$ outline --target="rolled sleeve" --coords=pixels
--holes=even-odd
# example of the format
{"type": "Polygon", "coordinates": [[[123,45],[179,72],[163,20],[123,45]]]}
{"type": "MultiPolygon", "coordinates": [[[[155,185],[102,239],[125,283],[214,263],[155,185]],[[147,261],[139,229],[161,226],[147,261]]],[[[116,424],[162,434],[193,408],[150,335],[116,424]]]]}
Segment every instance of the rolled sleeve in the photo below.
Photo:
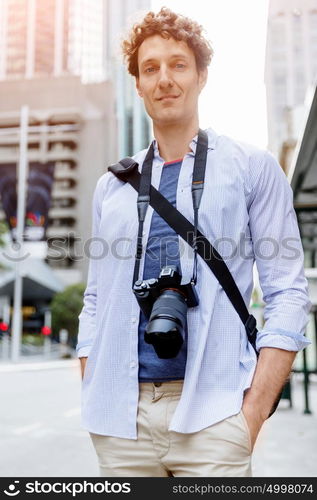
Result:
{"type": "Polygon", "coordinates": [[[311,305],[308,295],[308,286],[304,271],[304,265],[303,250],[296,216],[293,204],[293,193],[288,181],[281,167],[270,153],[265,152],[261,160],[251,164],[249,168],[258,169],[257,176],[253,170],[253,175],[256,180],[253,187],[251,202],[249,208],[249,223],[255,260],[259,276],[260,285],[263,293],[264,309],[264,328],[259,332],[256,345],[258,350],[263,347],[273,347],[293,351],[298,351],[311,343],[304,335],[309,316],[311,305]]]}
{"type": "Polygon", "coordinates": [[[88,357],[90,352],[91,347],[90,343],[89,345],[82,345],[78,344],[76,347],[76,350],[78,358],[84,357],[88,357]]]}
{"type": "Polygon", "coordinates": [[[303,335],[279,329],[273,332],[266,331],[262,331],[258,332],[256,344],[256,348],[258,351],[263,347],[270,347],[282,349],[289,351],[299,351],[307,346],[312,343],[303,335]]]}

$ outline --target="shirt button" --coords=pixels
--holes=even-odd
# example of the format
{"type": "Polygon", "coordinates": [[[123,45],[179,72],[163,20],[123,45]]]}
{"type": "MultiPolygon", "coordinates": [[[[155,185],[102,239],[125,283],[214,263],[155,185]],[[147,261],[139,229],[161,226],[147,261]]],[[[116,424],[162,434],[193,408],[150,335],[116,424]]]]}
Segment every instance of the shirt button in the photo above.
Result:
{"type": "Polygon", "coordinates": [[[135,317],[132,317],[132,323],[135,324],[137,320],[135,317]]]}
{"type": "Polygon", "coordinates": [[[144,237],[146,234],[145,230],[144,232],[143,230],[142,236],[144,237]]]}
{"type": "Polygon", "coordinates": [[[136,362],[134,361],[133,361],[130,363],[130,367],[133,368],[137,367],[136,366],[136,362]]]}

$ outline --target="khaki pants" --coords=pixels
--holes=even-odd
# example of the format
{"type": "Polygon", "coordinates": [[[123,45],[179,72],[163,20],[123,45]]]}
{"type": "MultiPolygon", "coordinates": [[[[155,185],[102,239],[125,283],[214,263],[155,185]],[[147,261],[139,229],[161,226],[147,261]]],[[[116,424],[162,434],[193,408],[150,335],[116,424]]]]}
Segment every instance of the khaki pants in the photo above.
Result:
{"type": "Polygon", "coordinates": [[[242,477],[251,476],[251,444],[249,430],[244,416],[241,412],[198,432],[185,434],[168,431],[169,424],[182,390],[183,381],[173,381],[160,384],[146,383],[140,383],[140,392],[137,421],[138,439],[134,440],[107,436],[90,433],[91,438],[98,457],[101,477],[162,477],[175,476],[193,477],[197,476],[206,477],[242,477]]]}

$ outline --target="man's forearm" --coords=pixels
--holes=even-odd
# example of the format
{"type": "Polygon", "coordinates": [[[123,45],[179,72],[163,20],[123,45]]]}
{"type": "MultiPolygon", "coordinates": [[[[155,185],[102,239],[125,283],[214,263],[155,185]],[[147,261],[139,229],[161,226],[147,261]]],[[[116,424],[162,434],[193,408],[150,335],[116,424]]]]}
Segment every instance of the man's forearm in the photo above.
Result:
{"type": "Polygon", "coordinates": [[[266,347],[261,349],[260,352],[256,369],[252,383],[250,388],[247,392],[244,399],[244,403],[252,405],[260,413],[260,417],[264,420],[268,417],[273,406],[278,396],[290,373],[296,352],[273,348],[266,347]]]}
{"type": "Polygon", "coordinates": [[[83,380],[85,368],[87,359],[87,357],[80,357],[82,358],[78,358],[80,359],[81,369],[81,376],[83,380]]]}

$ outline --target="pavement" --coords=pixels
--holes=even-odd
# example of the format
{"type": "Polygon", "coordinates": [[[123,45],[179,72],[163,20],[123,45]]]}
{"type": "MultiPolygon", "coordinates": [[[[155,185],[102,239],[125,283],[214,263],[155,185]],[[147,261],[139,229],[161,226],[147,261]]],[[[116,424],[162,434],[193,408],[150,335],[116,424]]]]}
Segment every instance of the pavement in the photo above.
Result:
{"type": "MultiPolygon", "coordinates": [[[[97,477],[99,473],[96,456],[88,433],[80,426],[80,391],[81,381],[79,361],[75,359],[43,359],[28,357],[16,364],[0,361],[0,440],[1,444],[0,465],[0,477],[97,477]]],[[[292,376],[292,390],[293,408],[289,408],[289,402],[282,400],[278,409],[272,417],[266,421],[261,431],[254,451],[252,464],[254,477],[317,477],[317,379],[312,376],[309,391],[311,414],[304,414],[304,401],[303,382],[299,373],[292,376]]]]}

